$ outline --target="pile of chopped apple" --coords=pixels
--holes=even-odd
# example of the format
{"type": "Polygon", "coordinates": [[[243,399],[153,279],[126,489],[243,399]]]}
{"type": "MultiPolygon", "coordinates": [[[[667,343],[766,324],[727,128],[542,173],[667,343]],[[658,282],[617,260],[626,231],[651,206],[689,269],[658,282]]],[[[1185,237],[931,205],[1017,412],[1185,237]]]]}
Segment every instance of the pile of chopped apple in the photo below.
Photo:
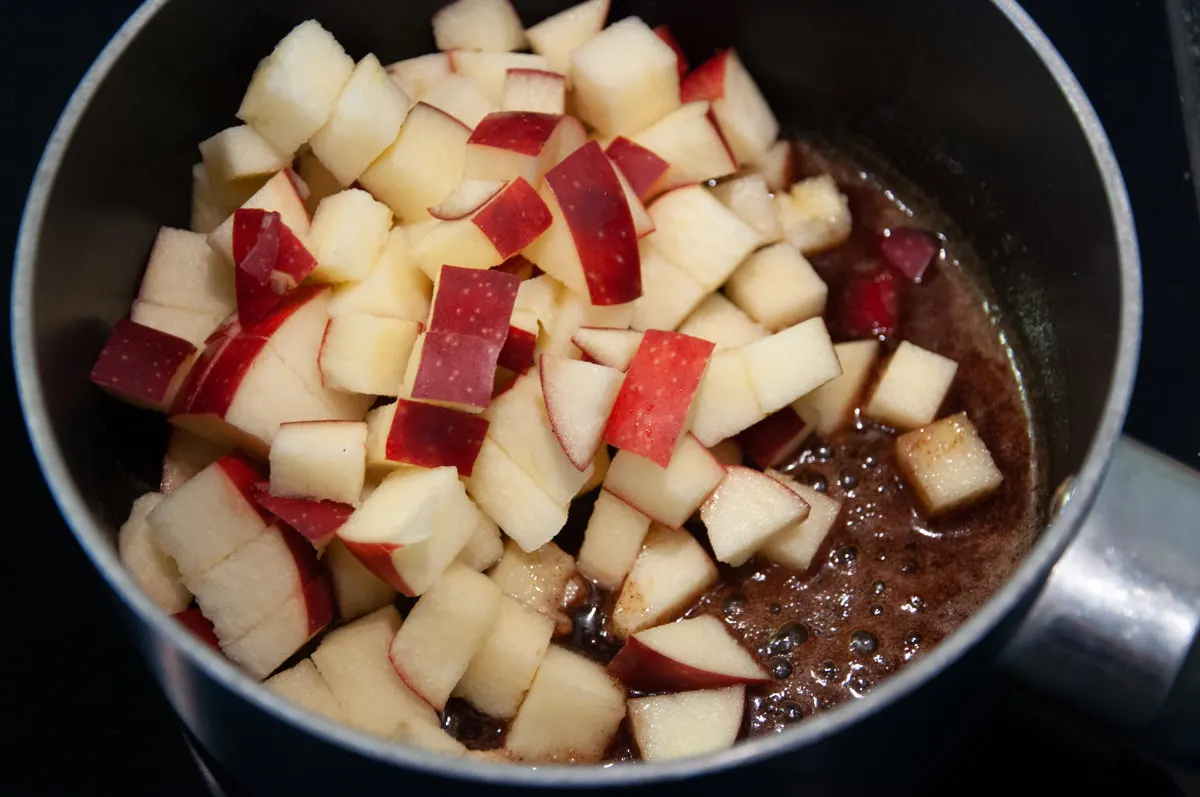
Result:
{"type": "Polygon", "coordinates": [[[121,557],[145,593],[250,673],[302,705],[359,729],[459,756],[465,748],[440,729],[438,713],[452,696],[510,724],[502,754],[516,761],[600,761],[625,717],[645,760],[696,755],[732,745],[742,725],[745,689],[769,676],[718,619],[677,619],[718,577],[718,566],[684,524],[698,514],[716,560],[737,566],[758,555],[803,571],[838,518],[838,502],[771,470],[816,430],[827,436],[852,422],[855,411],[899,431],[899,462],[931,515],[977,499],[995,488],[1001,477],[967,417],[935,419],[955,373],[955,362],[905,342],[880,366],[878,337],[897,332],[897,279],[918,279],[936,256],[936,239],[915,230],[893,231],[880,242],[886,269],[850,286],[846,317],[861,339],[833,345],[825,326],[828,288],[805,257],[845,241],[852,225],[846,199],[827,175],[790,184],[790,152],[775,117],[736,52],[726,49],[690,72],[669,31],[630,17],[605,26],[609,0],[591,0],[525,29],[507,0],[457,0],[432,19],[439,52],[384,66],[371,54],[354,63],[333,36],[313,20],[295,27],[258,67],[231,127],[200,144],[191,230],[161,229],[129,318],[118,322],[91,375],[94,382],[119,398],[164,412],[174,428],[159,491],[139,498],[119,536],[121,557]],[[626,643],[607,668],[556,643],[584,578],[618,595],[609,630],[626,643]],[[599,489],[577,559],[554,545],[575,497],[599,489]],[[397,593],[419,598],[405,618],[392,605],[397,593]],[[303,647],[311,655],[281,672],[303,647]]]}

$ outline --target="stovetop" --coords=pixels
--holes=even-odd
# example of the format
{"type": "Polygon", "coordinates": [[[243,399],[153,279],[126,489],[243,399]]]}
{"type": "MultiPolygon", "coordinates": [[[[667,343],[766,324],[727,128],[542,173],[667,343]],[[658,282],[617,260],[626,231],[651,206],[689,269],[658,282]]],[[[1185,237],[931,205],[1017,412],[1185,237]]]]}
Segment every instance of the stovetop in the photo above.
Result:
{"type": "MultiPolygon", "coordinates": [[[[128,795],[207,795],[213,792],[178,723],[119,627],[107,593],[63,525],[35,467],[19,417],[10,368],[0,369],[0,405],[10,445],[9,521],[0,584],[11,619],[4,654],[9,727],[17,742],[8,744],[8,794],[61,794],[111,790],[128,795]]],[[[1200,0],[1166,0],[1166,7],[1192,20],[1195,81],[1186,91],[1176,85],[1164,3],[1159,0],[1096,3],[1091,0],[1028,0],[1025,5],[1074,68],[1105,124],[1124,172],[1137,219],[1145,274],[1145,328],[1140,373],[1126,431],[1194,467],[1200,467],[1200,428],[1193,415],[1200,398],[1190,346],[1196,296],[1200,296],[1200,210],[1185,138],[1180,94],[1200,95],[1200,0]]],[[[981,727],[958,754],[948,757],[929,793],[957,794],[984,775],[996,791],[1028,789],[1035,772],[1038,793],[1061,789],[1074,793],[1200,794],[1200,779],[1164,769],[1114,739],[1102,738],[1069,722],[1043,701],[998,676],[999,700],[981,706],[981,727]]],[[[69,94],[103,44],[138,4],[133,0],[65,0],[55,3],[7,3],[0,13],[3,103],[7,145],[0,159],[1,239],[10,251],[25,194],[43,144],[69,94]]],[[[1193,104],[1193,131],[1200,127],[1200,106],[1193,104]]]]}

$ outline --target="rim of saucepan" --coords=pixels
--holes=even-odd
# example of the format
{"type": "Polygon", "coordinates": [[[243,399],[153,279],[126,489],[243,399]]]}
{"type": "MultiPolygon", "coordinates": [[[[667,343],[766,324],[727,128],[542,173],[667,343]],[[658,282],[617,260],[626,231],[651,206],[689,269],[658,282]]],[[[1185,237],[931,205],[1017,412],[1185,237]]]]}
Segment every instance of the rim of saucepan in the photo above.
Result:
{"type": "Polygon", "coordinates": [[[674,762],[584,766],[551,765],[527,767],[434,755],[358,732],[301,709],[266,689],[159,610],[125,573],[109,537],[71,479],[45,409],[33,335],[32,296],[39,241],[45,210],[63,155],[88,104],[114,63],[166,0],[147,0],[126,22],[94,62],[71,97],[50,138],[34,178],[20,227],[12,290],[12,336],[19,395],[36,456],[60,510],[81,545],[109,585],[157,635],[168,640],[211,679],[257,707],[322,739],[378,761],[435,775],[508,785],[570,787],[609,786],[692,777],[762,760],[810,745],[837,733],[925,684],[979,642],[1044,576],[1070,540],[1090,506],[1121,428],[1133,385],[1139,345],[1141,310],[1139,259],[1133,219],[1123,180],[1106,134],[1087,97],[1062,57],[1025,11],[1014,0],[990,0],[1037,53],[1071,107],[1087,139],[1105,187],[1119,251],[1121,274],[1121,309],[1117,359],[1101,421],[1075,483],[1073,498],[1050,524],[1021,565],[988,603],[934,649],[873,689],[867,699],[843,703],[779,734],[748,740],[720,753],[674,762]]]}

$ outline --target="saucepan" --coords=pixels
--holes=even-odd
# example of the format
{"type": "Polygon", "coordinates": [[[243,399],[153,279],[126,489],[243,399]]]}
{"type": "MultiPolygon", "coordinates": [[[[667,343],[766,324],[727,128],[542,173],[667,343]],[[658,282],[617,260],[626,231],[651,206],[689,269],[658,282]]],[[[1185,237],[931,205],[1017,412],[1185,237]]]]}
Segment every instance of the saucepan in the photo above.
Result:
{"type": "MultiPolygon", "coordinates": [[[[1193,643],[1200,620],[1200,488],[1196,475],[1120,435],[1137,363],[1141,305],[1138,251],[1131,209],[1114,155],[1089,101],[1050,41],[1012,0],[929,0],[922,2],[767,0],[614,0],[611,19],[637,13],[651,24],[667,21],[698,59],[720,46],[736,46],[789,132],[819,131],[835,143],[872,150],[952,216],[984,263],[998,305],[1027,353],[1029,385],[1043,431],[1052,493],[1040,538],[1000,591],[952,636],[864,697],[719,754],[673,763],[600,767],[509,767],[478,761],[449,761],[354,732],[301,710],[268,692],[156,609],[119,565],[113,535],[161,455],[164,433],[152,419],[116,407],[87,385],[88,371],[111,325],[125,314],[158,224],[186,226],[194,145],[228,122],[257,60],[299,21],[317,17],[354,53],[376,52],[384,63],[432,50],[429,20],[439,0],[328,2],[324,0],[148,0],[121,29],[84,78],[53,133],[33,184],[21,230],[12,296],[15,363],[27,424],[46,479],[70,528],[112,591],[133,638],[174,708],[203,747],[253,793],[377,793],[380,788],[434,788],[456,778],[480,786],[661,788],[663,782],[698,777],[743,788],[759,777],[817,794],[881,788],[861,777],[864,767],[887,773],[892,790],[937,761],[939,751],[977,715],[987,674],[997,660],[1049,695],[1176,756],[1196,756],[1200,700],[1200,650],[1193,643]]],[[[539,20],[569,3],[529,0],[515,4],[527,20],[539,20]]]]}

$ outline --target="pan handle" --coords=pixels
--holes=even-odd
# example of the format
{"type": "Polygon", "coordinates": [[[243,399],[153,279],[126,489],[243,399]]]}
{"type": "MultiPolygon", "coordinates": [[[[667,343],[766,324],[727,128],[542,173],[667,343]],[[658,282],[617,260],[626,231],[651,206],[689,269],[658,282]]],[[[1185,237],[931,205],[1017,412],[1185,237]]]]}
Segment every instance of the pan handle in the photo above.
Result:
{"type": "Polygon", "coordinates": [[[1119,442],[1101,488],[1082,528],[1058,563],[1002,657],[1004,664],[1024,682],[1172,759],[1193,764],[1200,761],[1200,515],[1200,474],[1127,437],[1119,442]]]}

